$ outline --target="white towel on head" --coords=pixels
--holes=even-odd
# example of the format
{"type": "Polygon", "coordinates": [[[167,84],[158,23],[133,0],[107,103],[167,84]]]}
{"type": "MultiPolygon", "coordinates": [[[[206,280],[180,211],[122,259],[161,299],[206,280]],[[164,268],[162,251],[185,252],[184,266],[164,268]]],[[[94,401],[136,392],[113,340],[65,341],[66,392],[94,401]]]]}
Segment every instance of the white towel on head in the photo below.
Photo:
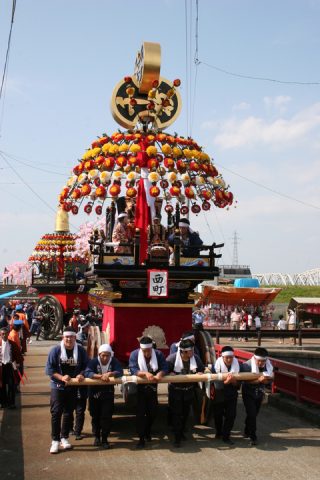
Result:
{"type": "MultiPolygon", "coordinates": [[[[185,369],[184,368],[184,367],[180,352],[180,348],[179,348],[176,354],[176,357],[174,367],[174,372],[177,373],[181,373],[181,370],[185,369]]],[[[194,354],[190,359],[190,367],[189,369],[191,373],[196,373],[197,367],[196,358],[195,360],[194,354]]]]}
{"type": "Polygon", "coordinates": [[[215,363],[215,369],[216,373],[239,373],[240,369],[239,363],[237,359],[234,357],[232,362],[230,370],[229,371],[223,360],[223,357],[219,357],[215,363]]]}
{"type": "MultiPolygon", "coordinates": [[[[147,372],[149,371],[147,365],[145,357],[141,348],[139,349],[138,358],[138,363],[140,371],[147,372]]],[[[157,372],[159,368],[158,366],[158,362],[155,350],[152,347],[152,351],[151,358],[149,363],[150,369],[151,367],[152,372],[157,372]]]]}
{"type": "Polygon", "coordinates": [[[251,372],[254,373],[258,374],[258,373],[262,373],[263,376],[269,377],[273,377],[273,367],[269,359],[267,358],[265,366],[263,372],[260,372],[254,357],[252,357],[251,360],[251,372]]]}
{"type": "MultiPolygon", "coordinates": [[[[60,357],[62,362],[66,362],[69,360],[67,355],[65,346],[63,341],[62,340],[60,345],[61,347],[61,353],[60,357]]],[[[78,346],[76,342],[73,348],[73,363],[76,364],[77,364],[78,360],[78,346]]]]}

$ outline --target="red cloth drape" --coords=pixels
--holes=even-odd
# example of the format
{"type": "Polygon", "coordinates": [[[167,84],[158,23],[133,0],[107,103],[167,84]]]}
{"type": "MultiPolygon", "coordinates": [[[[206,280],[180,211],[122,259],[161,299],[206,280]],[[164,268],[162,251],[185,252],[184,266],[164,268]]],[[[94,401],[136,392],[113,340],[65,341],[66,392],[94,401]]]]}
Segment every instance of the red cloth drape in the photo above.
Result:
{"type": "Polygon", "coordinates": [[[140,264],[146,260],[147,256],[147,229],[150,222],[150,212],[148,204],[147,205],[146,194],[144,184],[144,180],[141,178],[138,185],[138,191],[136,204],[135,219],[135,227],[140,229],[140,264]]]}

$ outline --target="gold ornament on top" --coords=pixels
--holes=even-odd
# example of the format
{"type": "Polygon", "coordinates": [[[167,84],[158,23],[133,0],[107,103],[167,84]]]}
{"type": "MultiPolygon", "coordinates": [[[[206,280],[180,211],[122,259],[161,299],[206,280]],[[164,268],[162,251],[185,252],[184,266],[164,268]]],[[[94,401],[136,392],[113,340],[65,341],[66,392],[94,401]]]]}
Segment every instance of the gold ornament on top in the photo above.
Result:
{"type": "Polygon", "coordinates": [[[151,122],[156,130],[162,130],[174,122],[180,113],[181,107],[181,98],[177,88],[180,84],[180,80],[175,80],[172,82],[160,76],[161,52],[160,44],[148,42],[144,43],[136,58],[134,75],[131,77],[126,77],[116,85],[113,91],[111,102],[111,108],[114,119],[123,127],[129,129],[135,128],[139,122],[145,125],[151,122]]]}

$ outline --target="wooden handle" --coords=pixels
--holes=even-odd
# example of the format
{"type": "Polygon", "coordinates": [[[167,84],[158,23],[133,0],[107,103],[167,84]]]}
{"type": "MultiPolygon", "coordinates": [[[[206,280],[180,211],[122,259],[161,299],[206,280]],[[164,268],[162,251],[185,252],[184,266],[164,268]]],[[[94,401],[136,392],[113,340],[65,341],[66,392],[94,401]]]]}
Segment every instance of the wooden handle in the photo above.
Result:
{"type": "MultiPolygon", "coordinates": [[[[78,382],[78,380],[74,378],[67,383],[68,386],[102,386],[115,385],[129,382],[133,382],[139,384],[152,384],[161,383],[165,384],[170,383],[195,383],[200,382],[215,381],[219,380],[222,381],[226,379],[228,374],[227,373],[217,374],[211,374],[206,373],[202,374],[176,375],[169,375],[165,376],[158,381],[154,380],[150,381],[136,376],[125,376],[118,378],[110,377],[109,382],[107,382],[100,380],[86,378],[83,382],[78,382]]],[[[239,381],[252,381],[257,379],[261,375],[248,372],[233,374],[234,378],[239,381]]]]}

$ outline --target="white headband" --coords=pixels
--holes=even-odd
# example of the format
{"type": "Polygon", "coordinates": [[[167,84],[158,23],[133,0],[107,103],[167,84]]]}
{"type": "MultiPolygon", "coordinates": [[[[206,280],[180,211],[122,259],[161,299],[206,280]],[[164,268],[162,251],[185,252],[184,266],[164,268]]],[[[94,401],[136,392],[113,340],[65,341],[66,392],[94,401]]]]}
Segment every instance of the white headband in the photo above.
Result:
{"type": "Polygon", "coordinates": [[[190,228],[190,225],[185,222],[179,222],[178,226],[181,227],[185,227],[190,228]]]}
{"type": "Polygon", "coordinates": [[[148,349],[153,347],[153,344],[151,343],[147,344],[140,344],[140,348],[144,350],[144,349],[148,349]]]}
{"type": "Polygon", "coordinates": [[[99,347],[98,351],[98,354],[103,353],[110,353],[112,356],[113,352],[113,351],[110,345],[108,344],[103,344],[99,347]]]}
{"type": "Polygon", "coordinates": [[[254,355],[254,358],[257,360],[261,360],[266,361],[267,359],[267,357],[265,357],[254,355]]]}
{"type": "Polygon", "coordinates": [[[228,356],[234,356],[234,351],[225,351],[221,353],[222,358],[223,357],[228,356]]]}
{"type": "Polygon", "coordinates": [[[63,336],[66,337],[71,336],[69,337],[73,336],[76,336],[76,332],[66,331],[64,333],[63,331],[63,336]]]}
{"type": "Polygon", "coordinates": [[[193,347],[189,347],[181,348],[180,346],[180,351],[184,352],[182,351],[188,351],[193,350],[193,347]]]}
{"type": "Polygon", "coordinates": [[[182,338],[184,339],[182,340],[194,340],[195,338],[195,336],[194,335],[190,335],[182,338]]]}

